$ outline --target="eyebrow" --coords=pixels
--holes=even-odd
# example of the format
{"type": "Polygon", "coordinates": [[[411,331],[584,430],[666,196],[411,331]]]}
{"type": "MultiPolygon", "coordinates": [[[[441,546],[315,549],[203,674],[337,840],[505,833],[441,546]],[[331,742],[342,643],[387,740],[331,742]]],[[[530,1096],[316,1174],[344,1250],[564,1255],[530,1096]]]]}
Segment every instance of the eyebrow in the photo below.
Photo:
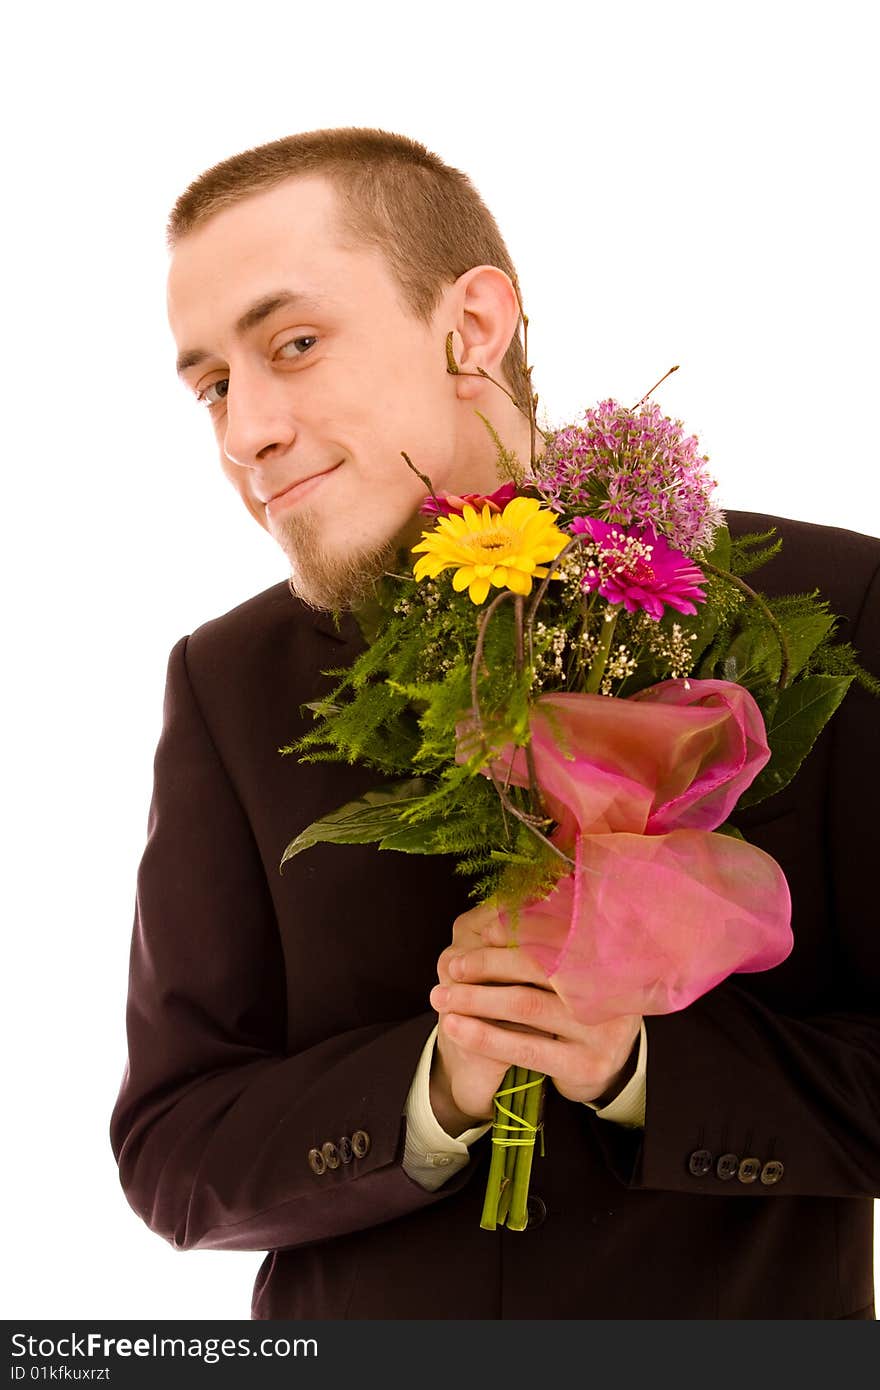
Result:
{"type": "MultiPolygon", "coordinates": [[[[234,324],[235,336],[242,338],[279,308],[293,306],[323,308],[327,301],[317,294],[300,291],[281,289],[264,295],[249,306],[234,324]]],[[[196,348],[182,351],[177,358],[176,371],[179,376],[192,367],[206,360],[213,354],[204,349],[196,348]]]]}

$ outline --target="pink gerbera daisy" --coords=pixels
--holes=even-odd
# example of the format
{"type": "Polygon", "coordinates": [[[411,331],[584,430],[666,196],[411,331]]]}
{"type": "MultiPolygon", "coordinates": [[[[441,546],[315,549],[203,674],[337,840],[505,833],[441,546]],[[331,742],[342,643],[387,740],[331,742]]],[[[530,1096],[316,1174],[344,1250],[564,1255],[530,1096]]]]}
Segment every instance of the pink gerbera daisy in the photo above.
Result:
{"type": "Polygon", "coordinates": [[[585,590],[598,592],[611,603],[623,605],[630,614],[642,609],[656,622],[662,617],[665,605],[685,614],[696,614],[694,600],[705,602],[705,593],[698,585],[705,582],[705,575],[685,554],[671,547],[662,535],[658,535],[650,524],[626,527],[605,523],[595,517],[577,517],[569,529],[573,535],[582,535],[593,551],[581,585],[585,590]]]}

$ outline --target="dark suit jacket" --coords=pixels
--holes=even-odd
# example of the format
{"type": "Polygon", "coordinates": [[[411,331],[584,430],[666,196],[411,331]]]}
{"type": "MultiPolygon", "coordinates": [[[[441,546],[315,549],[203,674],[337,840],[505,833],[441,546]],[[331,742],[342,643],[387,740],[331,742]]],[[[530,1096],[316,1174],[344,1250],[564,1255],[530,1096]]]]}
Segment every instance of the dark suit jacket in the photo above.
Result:
{"type": "MultiPolygon", "coordinates": [[[[872,1199],[880,1195],[880,938],[877,906],[880,703],[855,684],[794,781],[774,797],[734,816],[747,837],[778,859],[792,890],[795,949],[769,973],[734,976],[678,1014],[648,1018],[647,1116],[644,1132],[621,1129],[546,1087],[546,1156],[534,1158],[535,1224],[523,1234],[479,1228],[490,1138],[478,1141],[464,1170],[433,1194],[411,1181],[402,1168],[405,1099],[422,1047],[437,1018],[426,1002],[456,915],[474,906],[449,857],[415,857],[365,846],[318,846],[277,869],[286,844],[303,826],[382,780],[362,767],[303,763],[275,751],[312,723],[297,707],[333,687],[320,671],[349,662],[364,645],[351,614],[336,634],[331,617],[304,608],[281,582],[179,640],[171,651],[146,845],[138,874],[127,1015],[129,1055],[109,1129],[122,1187],[137,1215],[177,1249],[267,1250],[253,1291],[252,1318],[353,1319],[873,1318],[872,1199]],[[738,1164],[745,1157],[783,1165],[778,1182],[742,1181],[738,1164]],[[330,1141],[343,1157],[317,1174],[307,1156],[330,1141]]],[[[753,578],[767,592],[821,589],[868,668],[880,675],[880,541],[856,532],[734,511],[726,519],[735,533],[778,525],[784,550],[753,578]]]]}

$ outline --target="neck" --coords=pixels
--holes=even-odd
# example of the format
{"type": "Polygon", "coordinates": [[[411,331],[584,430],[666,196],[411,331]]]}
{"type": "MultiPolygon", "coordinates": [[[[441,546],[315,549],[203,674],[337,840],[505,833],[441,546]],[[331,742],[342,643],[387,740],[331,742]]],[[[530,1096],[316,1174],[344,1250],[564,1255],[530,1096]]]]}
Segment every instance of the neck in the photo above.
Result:
{"type": "MultiPolygon", "coordinates": [[[[387,613],[387,601],[383,602],[382,589],[386,582],[384,575],[377,582],[373,593],[352,607],[352,612],[364,637],[368,644],[374,640],[380,629],[387,613]]],[[[422,530],[431,523],[429,517],[419,517],[408,529],[404,540],[398,539],[398,546],[393,560],[389,566],[389,571],[396,575],[411,575],[414,558],[410,553],[409,546],[415,544],[422,530]],[[413,529],[415,532],[410,539],[410,533],[413,529]]]]}
{"type": "MultiPolygon", "coordinates": [[[[417,511],[396,537],[397,551],[390,569],[397,575],[411,574],[415,557],[411,554],[411,547],[417,543],[424,531],[432,526],[432,518],[417,511]]],[[[494,444],[487,439],[490,452],[484,452],[475,461],[475,465],[461,486],[461,492],[480,492],[488,494],[498,489],[504,480],[498,473],[494,444]]],[[[386,609],[377,592],[351,609],[366,640],[370,644],[380,630],[386,609]]],[[[529,424],[519,412],[515,412],[515,417],[507,421],[511,444],[524,468],[526,483],[532,476],[529,465],[531,446],[529,424]]],[[[541,435],[537,433],[535,443],[536,459],[540,458],[545,446],[541,435]]]]}

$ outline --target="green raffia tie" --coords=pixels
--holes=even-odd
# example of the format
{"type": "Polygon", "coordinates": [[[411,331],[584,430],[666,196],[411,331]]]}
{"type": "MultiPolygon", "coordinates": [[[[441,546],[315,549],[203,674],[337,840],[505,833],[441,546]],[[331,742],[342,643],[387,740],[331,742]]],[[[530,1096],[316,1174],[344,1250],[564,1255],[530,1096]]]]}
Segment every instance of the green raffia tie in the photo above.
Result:
{"type": "Polygon", "coordinates": [[[544,1156],[542,1106],[544,1075],[512,1064],[503,1079],[511,1084],[495,1091],[491,1159],[480,1225],[482,1229],[495,1230],[500,1225],[512,1230],[525,1230],[528,1225],[527,1197],[536,1135],[541,1133],[541,1156],[544,1156]],[[512,1109],[501,1103],[500,1097],[513,1098],[512,1109]],[[509,1124],[500,1119],[501,1115],[506,1116],[509,1124]]]}
{"type": "Polygon", "coordinates": [[[494,1100],[496,1112],[505,1115],[515,1123],[504,1123],[496,1117],[493,1128],[492,1144],[505,1147],[534,1145],[536,1135],[540,1135],[540,1154],[544,1158],[543,1120],[535,1125],[515,1113],[500,1103],[499,1097],[511,1095],[516,1092],[524,1091],[532,1087],[541,1085],[545,1079],[542,1074],[531,1081],[497,1091],[494,1100]],[[527,1131],[522,1137],[501,1136],[494,1132],[500,1129],[511,1131],[527,1131]]]}

